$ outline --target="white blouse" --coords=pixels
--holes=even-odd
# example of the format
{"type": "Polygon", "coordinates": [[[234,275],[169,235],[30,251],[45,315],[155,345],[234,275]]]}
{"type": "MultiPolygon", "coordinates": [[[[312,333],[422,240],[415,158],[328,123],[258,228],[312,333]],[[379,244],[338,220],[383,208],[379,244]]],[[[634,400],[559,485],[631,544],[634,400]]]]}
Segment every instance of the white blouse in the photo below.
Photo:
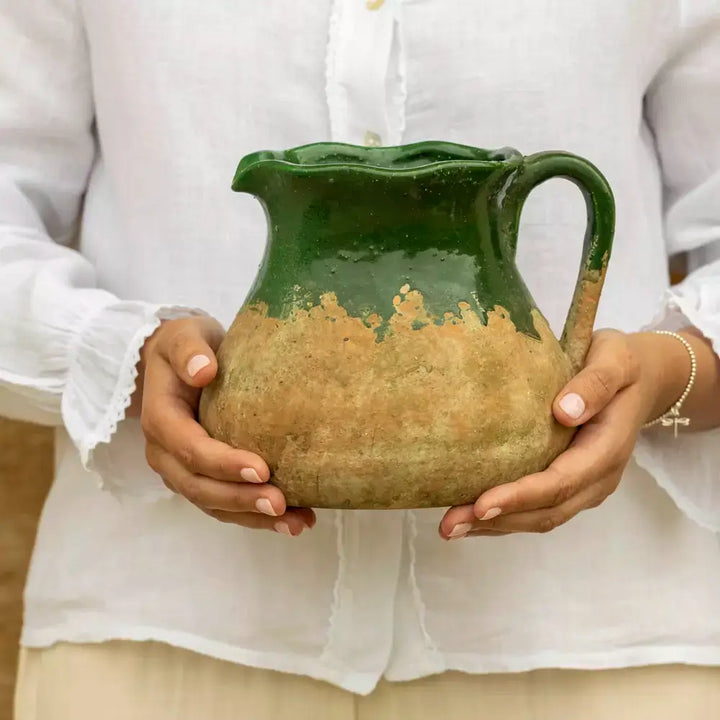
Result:
{"type": "MultiPolygon", "coordinates": [[[[320,512],[316,528],[297,539],[220,524],[167,490],[146,466],[138,422],[122,418],[133,388],[138,348],[163,317],[181,316],[195,306],[229,324],[253,280],[264,246],[266,224],[258,202],[228,190],[236,163],[244,153],[326,140],[391,144],[440,139],[487,147],[511,145],[525,153],[560,148],[586,156],[608,176],[618,200],[617,235],[597,325],[632,331],[654,322],[696,324],[720,351],[720,10],[718,0],[337,0],[195,1],[0,0],[0,413],[57,426],[57,474],[41,523],[26,595],[24,645],[150,638],[240,663],[318,677],[358,693],[369,693],[381,676],[400,681],[450,669],[481,673],[550,667],[605,668],[669,662],[720,665],[720,430],[680,437],[656,433],[641,440],[620,488],[607,502],[548,535],[442,542],[436,532],[443,511],[320,512]],[[668,291],[667,255],[688,250],[699,268],[679,287],[668,291]]],[[[555,180],[534,191],[524,210],[519,256],[521,272],[555,330],[562,326],[578,267],[585,205],[570,184],[555,180]]]]}

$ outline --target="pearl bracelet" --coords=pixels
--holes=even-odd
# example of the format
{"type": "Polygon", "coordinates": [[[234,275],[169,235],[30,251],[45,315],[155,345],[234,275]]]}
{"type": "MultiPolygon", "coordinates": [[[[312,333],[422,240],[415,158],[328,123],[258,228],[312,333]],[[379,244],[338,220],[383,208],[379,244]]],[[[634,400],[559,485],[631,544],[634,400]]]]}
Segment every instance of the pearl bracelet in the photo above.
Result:
{"type": "Polygon", "coordinates": [[[693,387],[695,382],[697,371],[697,363],[695,353],[689,342],[677,333],[669,331],[653,331],[657,334],[670,336],[675,338],[684,345],[689,354],[691,363],[691,370],[688,382],[683,393],[677,402],[665,413],[654,420],[643,425],[643,429],[652,427],[658,425],[674,428],[674,437],[678,438],[678,430],[679,426],[688,427],[691,423],[690,418],[681,416],[680,411],[683,404],[693,387]]]}

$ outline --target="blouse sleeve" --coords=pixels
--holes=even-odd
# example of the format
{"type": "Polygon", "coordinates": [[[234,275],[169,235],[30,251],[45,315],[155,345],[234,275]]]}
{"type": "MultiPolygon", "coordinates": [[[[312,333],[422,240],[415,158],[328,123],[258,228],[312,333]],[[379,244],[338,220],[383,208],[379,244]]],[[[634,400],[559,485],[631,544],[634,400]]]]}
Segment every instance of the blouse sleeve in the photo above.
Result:
{"type": "MultiPolygon", "coordinates": [[[[663,172],[667,207],[665,227],[669,255],[687,251],[696,266],[698,258],[705,263],[691,272],[683,283],[668,290],[653,327],[675,330],[692,324],[710,340],[716,353],[720,355],[720,223],[720,5],[716,0],[687,0],[684,4],[683,33],[677,54],[660,74],[647,96],[647,118],[654,132],[663,172]]],[[[684,433],[676,440],[660,432],[642,433],[636,448],[636,460],[655,477],[683,512],[706,528],[720,532],[720,432],[720,428],[700,433],[684,433]]]]}
{"type": "Polygon", "coordinates": [[[76,234],[81,202],[96,151],[92,128],[94,118],[88,62],[82,27],[73,0],[21,1],[2,4],[0,15],[0,236],[0,414],[42,424],[65,425],[86,466],[116,484],[121,469],[97,466],[95,449],[110,442],[135,390],[136,365],[142,344],[162,320],[189,313],[183,308],[122,300],[96,286],[96,275],[89,261],[70,247],[76,234]]]}

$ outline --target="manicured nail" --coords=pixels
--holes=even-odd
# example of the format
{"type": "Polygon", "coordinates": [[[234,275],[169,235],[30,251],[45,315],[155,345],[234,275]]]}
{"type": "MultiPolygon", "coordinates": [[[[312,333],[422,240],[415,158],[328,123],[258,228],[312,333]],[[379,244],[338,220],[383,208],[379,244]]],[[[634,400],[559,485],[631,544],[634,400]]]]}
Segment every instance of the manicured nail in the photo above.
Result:
{"type": "Polygon", "coordinates": [[[261,513],[272,516],[277,516],[278,514],[274,509],[270,501],[266,498],[261,498],[257,500],[256,505],[257,510],[261,513]]]}
{"type": "Polygon", "coordinates": [[[244,468],[240,471],[240,475],[243,480],[247,482],[259,484],[264,483],[256,471],[252,468],[244,468]]]}
{"type": "Polygon", "coordinates": [[[570,393],[563,397],[559,404],[560,408],[572,419],[577,419],[581,417],[585,411],[586,408],[585,403],[579,395],[575,393],[570,393]]]}
{"type": "Polygon", "coordinates": [[[460,523],[455,526],[449,534],[449,538],[455,539],[465,537],[472,528],[472,524],[468,523],[460,523]]]}
{"type": "Polygon", "coordinates": [[[281,534],[292,536],[292,533],[289,526],[286,522],[280,522],[275,523],[274,527],[275,531],[281,534]]]}
{"type": "Polygon", "coordinates": [[[488,510],[483,517],[479,518],[481,522],[493,519],[497,517],[503,513],[501,508],[496,507],[488,510]]]}
{"type": "Polygon", "coordinates": [[[193,378],[204,368],[208,366],[211,362],[210,358],[204,355],[197,355],[192,357],[188,363],[187,368],[188,375],[193,378]]]}

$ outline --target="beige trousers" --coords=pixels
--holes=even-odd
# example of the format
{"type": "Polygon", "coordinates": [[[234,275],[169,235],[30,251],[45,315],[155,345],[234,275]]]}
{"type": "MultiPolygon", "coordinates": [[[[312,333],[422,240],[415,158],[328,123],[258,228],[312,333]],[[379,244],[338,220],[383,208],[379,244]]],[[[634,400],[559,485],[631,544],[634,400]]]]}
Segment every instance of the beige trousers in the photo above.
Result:
{"type": "Polygon", "coordinates": [[[16,720],[441,720],[467,717],[473,720],[673,720],[712,720],[720,718],[720,668],[666,666],[610,671],[545,671],[508,675],[468,675],[452,672],[407,683],[381,683],[372,695],[360,698],[323,682],[231,664],[160,644],[117,641],[95,645],[60,645],[44,650],[21,650],[16,699],[16,720]]]}

